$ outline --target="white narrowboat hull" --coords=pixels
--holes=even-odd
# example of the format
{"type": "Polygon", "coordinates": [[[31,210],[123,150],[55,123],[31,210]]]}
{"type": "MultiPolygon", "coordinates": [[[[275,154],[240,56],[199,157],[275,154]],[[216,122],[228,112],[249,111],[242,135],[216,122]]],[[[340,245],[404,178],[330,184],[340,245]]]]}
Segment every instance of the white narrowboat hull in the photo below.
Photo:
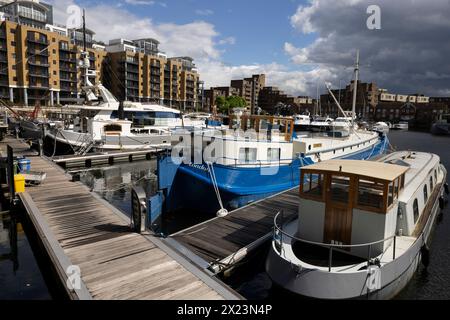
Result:
{"type": "MultiPolygon", "coordinates": [[[[435,201],[432,211],[422,233],[407,250],[395,259],[379,268],[379,278],[380,282],[376,289],[369,289],[368,282],[369,273],[365,270],[354,272],[330,272],[316,268],[302,268],[292,263],[278,253],[273,242],[266,264],[266,271],[276,285],[304,297],[319,299],[379,299],[384,300],[393,298],[401,292],[413,277],[421,262],[421,250],[424,244],[429,244],[434,226],[440,211],[439,202],[435,201]]],[[[440,188],[439,195],[444,195],[444,182],[440,188]]],[[[289,223],[294,226],[294,231],[299,220],[289,223]]]]}

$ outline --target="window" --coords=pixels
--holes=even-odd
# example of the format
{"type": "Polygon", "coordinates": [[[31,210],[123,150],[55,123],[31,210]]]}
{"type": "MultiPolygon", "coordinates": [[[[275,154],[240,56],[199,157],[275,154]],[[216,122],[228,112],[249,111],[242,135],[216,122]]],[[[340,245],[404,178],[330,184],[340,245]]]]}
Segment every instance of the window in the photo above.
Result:
{"type": "Polygon", "coordinates": [[[432,192],[434,188],[434,183],[432,175],[430,178],[430,191],[432,192]]]}
{"type": "Polygon", "coordinates": [[[424,194],[424,202],[425,204],[428,200],[428,189],[427,185],[425,185],[423,190],[424,194]]]}
{"type": "Polygon", "coordinates": [[[348,203],[349,199],[349,193],[350,179],[349,177],[333,176],[331,180],[331,187],[330,191],[331,199],[332,201],[348,203]]]}
{"type": "Polygon", "coordinates": [[[437,170],[434,170],[434,175],[436,183],[438,179],[437,173],[437,170]]]}
{"type": "Polygon", "coordinates": [[[416,224],[419,218],[419,212],[418,199],[415,199],[413,205],[414,221],[416,224]]]}
{"type": "Polygon", "coordinates": [[[281,149],[277,148],[268,148],[267,153],[267,157],[268,161],[280,161],[281,159],[281,149]]]}
{"type": "Polygon", "coordinates": [[[388,207],[389,207],[393,204],[394,200],[394,182],[392,182],[389,184],[388,193],[388,207]]]}
{"type": "Polygon", "coordinates": [[[246,163],[255,162],[257,158],[257,149],[255,148],[241,148],[239,152],[239,161],[242,162],[246,163]]]}
{"type": "Polygon", "coordinates": [[[11,44],[11,46],[16,46],[16,42],[14,41],[12,41],[11,44]]]}
{"type": "Polygon", "coordinates": [[[358,185],[358,195],[357,202],[358,206],[370,207],[378,209],[383,209],[383,204],[384,184],[372,181],[366,180],[359,180],[358,185]]]}
{"type": "Polygon", "coordinates": [[[322,197],[323,193],[324,176],[321,174],[317,174],[305,173],[303,177],[303,194],[308,194],[306,195],[314,196],[320,198],[322,197]]]}

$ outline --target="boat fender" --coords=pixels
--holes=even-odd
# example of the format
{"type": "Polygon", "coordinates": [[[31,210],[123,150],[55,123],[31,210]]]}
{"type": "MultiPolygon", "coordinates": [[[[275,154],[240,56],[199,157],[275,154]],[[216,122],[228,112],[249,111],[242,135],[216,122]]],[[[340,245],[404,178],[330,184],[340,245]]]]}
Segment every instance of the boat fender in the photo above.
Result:
{"type": "Polygon", "coordinates": [[[217,217],[222,218],[226,217],[226,215],[227,217],[229,213],[227,209],[221,209],[216,213],[217,217]]]}
{"type": "Polygon", "coordinates": [[[442,195],[439,199],[439,206],[441,210],[443,210],[445,206],[445,200],[443,196],[442,195]]]}
{"type": "Polygon", "coordinates": [[[424,267],[428,267],[430,262],[430,251],[427,245],[425,244],[424,244],[421,249],[421,260],[424,267]]]}
{"type": "Polygon", "coordinates": [[[448,182],[447,184],[446,182],[444,186],[445,192],[448,196],[450,192],[450,191],[448,182]]]}

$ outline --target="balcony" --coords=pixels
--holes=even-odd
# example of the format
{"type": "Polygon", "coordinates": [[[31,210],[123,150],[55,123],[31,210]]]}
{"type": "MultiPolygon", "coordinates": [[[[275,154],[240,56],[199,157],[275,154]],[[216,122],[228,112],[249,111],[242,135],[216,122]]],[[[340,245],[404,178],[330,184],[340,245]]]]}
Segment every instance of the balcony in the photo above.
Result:
{"type": "Polygon", "coordinates": [[[77,53],[77,50],[74,48],[71,49],[71,48],[64,46],[59,46],[59,48],[60,52],[73,53],[77,53]]]}
{"type": "Polygon", "coordinates": [[[1,46],[0,44],[0,51],[7,52],[7,46],[2,44],[1,46]]]}
{"type": "Polygon", "coordinates": [[[135,60],[123,60],[122,62],[128,65],[140,66],[139,65],[139,61],[135,60]]]}
{"type": "Polygon", "coordinates": [[[63,62],[74,63],[78,62],[77,61],[77,59],[66,55],[60,55],[59,60],[63,62]]]}
{"type": "Polygon", "coordinates": [[[77,83],[78,82],[76,78],[66,77],[60,77],[61,82],[77,83]]]}
{"type": "Polygon", "coordinates": [[[127,83],[126,86],[127,89],[135,90],[139,90],[139,85],[136,85],[131,83],[127,83]]]}
{"type": "Polygon", "coordinates": [[[160,72],[159,69],[152,69],[150,73],[152,76],[160,76],[160,72]]]}
{"type": "Polygon", "coordinates": [[[4,75],[7,76],[8,74],[8,70],[3,68],[4,69],[0,69],[0,75],[4,75]]]}
{"type": "Polygon", "coordinates": [[[27,37],[27,41],[30,43],[38,44],[43,45],[48,45],[49,43],[47,39],[45,38],[39,38],[37,39],[33,37],[27,37]]]}
{"type": "Polygon", "coordinates": [[[127,72],[126,79],[126,80],[131,81],[137,82],[139,81],[139,77],[134,74],[128,74],[127,72]]]}
{"type": "Polygon", "coordinates": [[[152,77],[150,81],[152,82],[150,83],[155,83],[160,84],[161,82],[160,78],[152,77]]]}
{"type": "Polygon", "coordinates": [[[48,68],[50,66],[48,62],[44,61],[40,61],[35,59],[28,59],[28,64],[32,66],[43,67],[48,68]]]}
{"type": "Polygon", "coordinates": [[[60,65],[60,71],[68,72],[73,73],[77,73],[77,69],[76,67],[72,67],[71,69],[71,67],[63,66],[60,65]]]}
{"type": "Polygon", "coordinates": [[[126,70],[127,73],[139,74],[139,70],[136,68],[132,68],[128,67],[126,70]]]}
{"type": "Polygon", "coordinates": [[[30,89],[39,89],[37,90],[44,89],[49,89],[49,84],[47,83],[30,83],[29,86],[30,89]]]}
{"type": "Polygon", "coordinates": [[[34,70],[30,70],[28,74],[29,74],[29,77],[34,78],[49,78],[49,74],[46,72],[41,72],[34,70]]]}
{"type": "Polygon", "coordinates": [[[41,56],[48,57],[48,55],[49,57],[48,48],[43,49],[28,48],[26,51],[27,55],[30,56],[41,56]]]}

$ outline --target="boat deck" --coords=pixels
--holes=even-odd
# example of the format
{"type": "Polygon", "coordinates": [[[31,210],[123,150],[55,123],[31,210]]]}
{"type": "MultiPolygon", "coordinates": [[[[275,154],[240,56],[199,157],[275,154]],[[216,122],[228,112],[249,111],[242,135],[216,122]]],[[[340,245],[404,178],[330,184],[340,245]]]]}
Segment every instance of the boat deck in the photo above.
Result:
{"type": "Polygon", "coordinates": [[[209,268],[217,272],[221,271],[224,268],[231,266],[246,256],[248,252],[254,249],[271,238],[275,217],[278,212],[283,211],[285,219],[292,219],[297,216],[299,199],[298,196],[298,187],[288,191],[260,201],[236,210],[232,212],[225,218],[215,218],[170,236],[166,241],[170,242],[179,247],[181,251],[188,256],[193,256],[192,260],[197,261],[200,266],[204,268],[209,268]]]}

